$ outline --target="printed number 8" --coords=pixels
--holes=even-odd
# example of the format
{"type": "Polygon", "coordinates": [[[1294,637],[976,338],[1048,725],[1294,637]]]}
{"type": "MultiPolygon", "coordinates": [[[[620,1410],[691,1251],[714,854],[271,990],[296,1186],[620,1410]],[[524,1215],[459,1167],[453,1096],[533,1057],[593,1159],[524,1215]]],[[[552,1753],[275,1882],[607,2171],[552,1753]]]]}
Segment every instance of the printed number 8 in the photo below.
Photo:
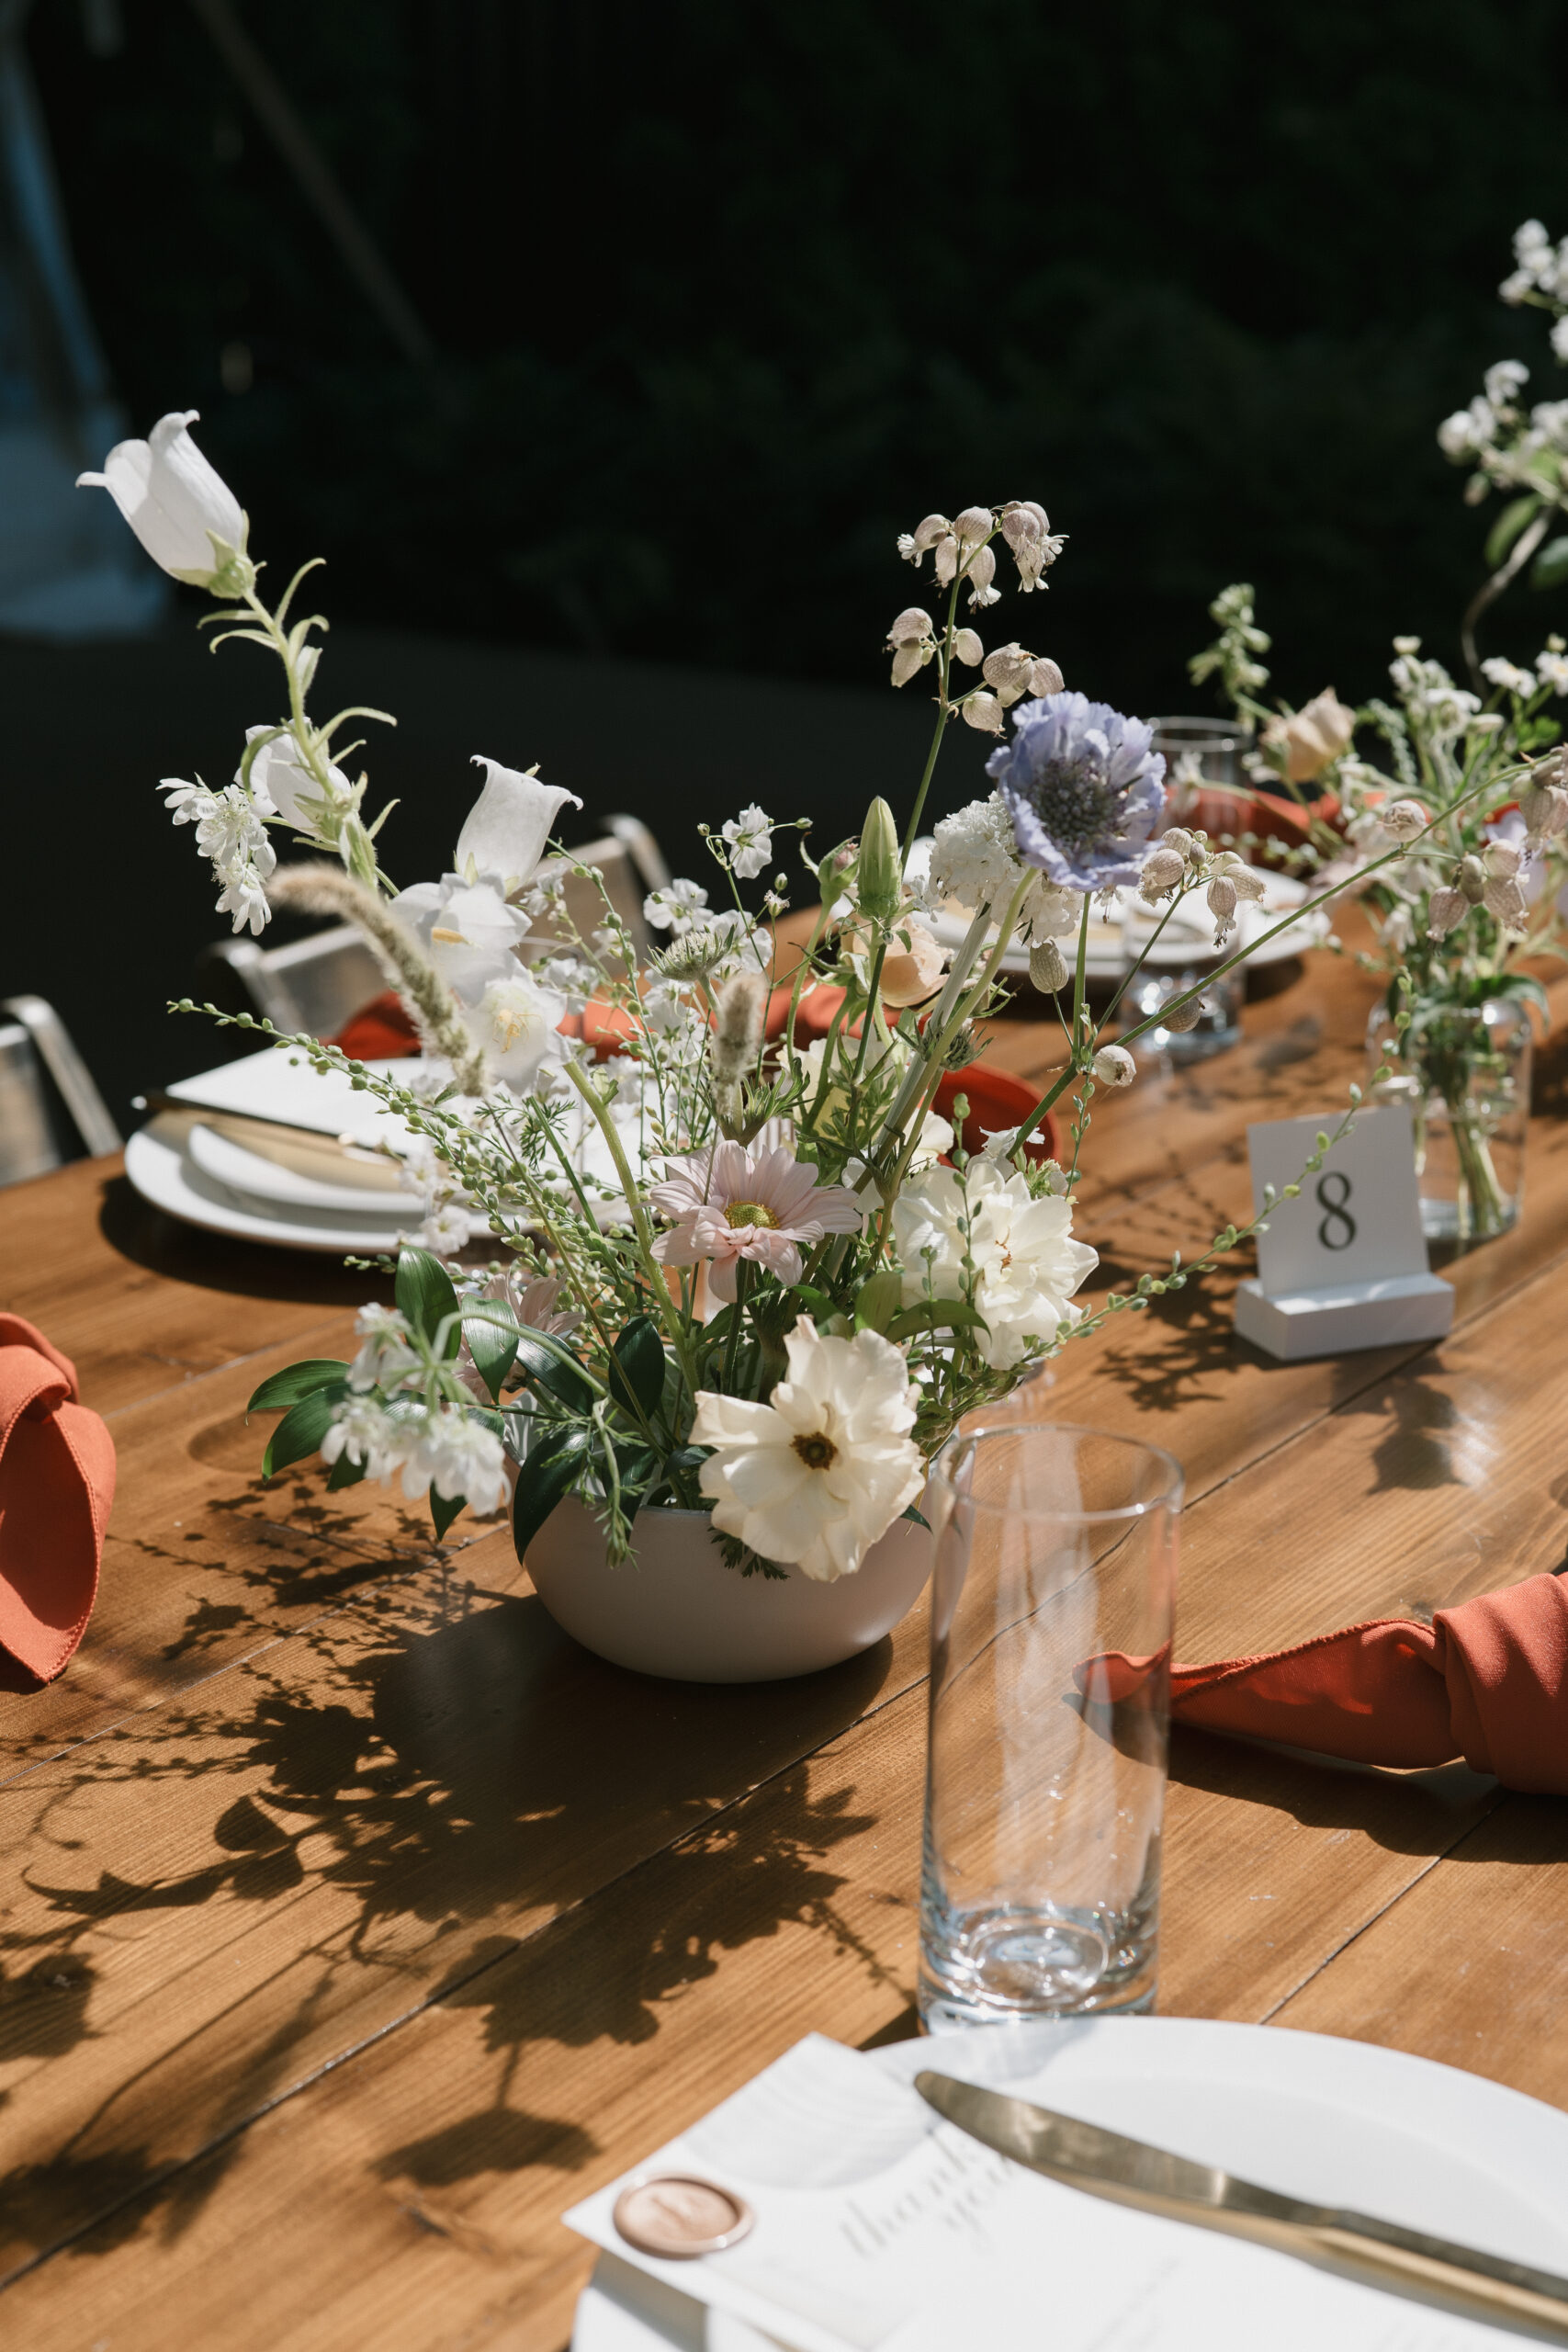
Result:
{"type": "Polygon", "coordinates": [[[1355,1242],[1357,1232],[1356,1221],[1348,1215],[1346,1205],[1351,1194],[1351,1182],[1344,1170],[1330,1170],[1319,1179],[1314,1195],[1325,1213],[1318,1229],[1318,1240],[1325,1249],[1334,1251],[1346,1250],[1355,1242]],[[1343,1227],[1343,1238],[1332,1238],[1330,1227],[1343,1227]],[[1337,1196],[1331,1196],[1328,1189],[1331,1184],[1339,1187],[1337,1196]]]}

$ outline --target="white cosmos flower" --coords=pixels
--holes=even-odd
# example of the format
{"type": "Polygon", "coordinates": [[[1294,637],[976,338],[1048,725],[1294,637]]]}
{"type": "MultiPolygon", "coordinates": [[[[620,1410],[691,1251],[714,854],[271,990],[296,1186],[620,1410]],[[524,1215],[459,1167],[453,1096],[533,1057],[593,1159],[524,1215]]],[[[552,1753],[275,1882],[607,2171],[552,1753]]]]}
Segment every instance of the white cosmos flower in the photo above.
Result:
{"type": "Polygon", "coordinates": [[[1098,1261],[1097,1252],[1072,1237],[1072,1203],[1063,1196],[1033,1198],[1026,1177],[986,1159],[970,1159],[962,1180],[954,1170],[935,1167],[907,1183],[893,1208],[894,1242],[903,1269],[904,1300],[912,1306],[926,1296],[967,1296],[966,1253],[974,1267],[974,1304],[989,1329],[973,1335],[983,1360],[994,1369],[1006,1370],[1022,1361],[1035,1341],[1049,1345],[1080,1316],[1070,1298],[1098,1261]]]}
{"type": "Polygon", "coordinates": [[[795,1566],[815,1580],[830,1581],[859,1567],[865,1552],[919,1495],[926,1478],[923,1458],[910,1436],[919,1399],[901,1351],[879,1334],[865,1329],[852,1340],[819,1336],[811,1318],[802,1317],[785,1340],[789,1373],[767,1404],[699,1391],[692,1441],[715,1449],[698,1475],[702,1492],[712,1500],[714,1525],[770,1561],[795,1566]]]}
{"type": "Polygon", "coordinates": [[[725,821],[721,835],[728,846],[731,869],[739,878],[750,879],[763,872],[772,860],[773,820],[754,803],[741,809],[737,819],[725,821]]]}
{"type": "Polygon", "coordinates": [[[536,770],[515,772],[483,755],[474,755],[472,763],[485,769],[486,781],[457,837],[454,863],[459,873],[472,876],[491,876],[500,883],[502,897],[509,897],[530,880],[542,857],[560,808],[568,803],[581,809],[581,800],[565,789],[539,783],[536,770]]]}
{"type": "Polygon", "coordinates": [[[236,497],[189,437],[188,426],[197,420],[197,412],[166,413],[154,426],[149,439],[122,441],[108,452],[102,473],[83,473],[76,485],[102,487],[107,491],[144,548],[167,573],[186,582],[228,594],[236,586],[246,541],[248,523],[236,497]]]}

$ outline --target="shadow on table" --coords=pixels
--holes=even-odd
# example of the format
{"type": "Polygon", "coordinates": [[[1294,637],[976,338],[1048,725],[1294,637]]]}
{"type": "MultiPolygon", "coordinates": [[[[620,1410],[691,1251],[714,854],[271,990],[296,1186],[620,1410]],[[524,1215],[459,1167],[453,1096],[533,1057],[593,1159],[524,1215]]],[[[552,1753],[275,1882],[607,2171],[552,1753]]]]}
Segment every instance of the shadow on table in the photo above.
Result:
{"type": "MultiPolygon", "coordinates": [[[[187,2226],[246,2143],[243,2127],[321,2063],[306,2050],[321,2015],[385,1970],[403,2007],[477,2009],[493,2071],[483,2103],[385,2154],[376,2169],[430,2187],[544,2162],[571,2171],[598,2152],[591,2122],[529,2112],[510,2096],[526,2049],[648,2041],[683,1989],[716,1973],[722,1954],[798,1924],[823,1929],[880,1968],[834,1906],[846,1877],[832,1867],[833,1849],[873,1826],[845,1786],[814,1787],[804,1758],[866,1712],[888,1679],[890,1642],[829,1672],[771,1687],[660,1683],[604,1664],[560,1634],[538,1600],[466,1584],[460,1555],[440,1592],[378,1594],[303,1633],[275,1679],[265,1656],[144,1721],[123,1760],[112,1740],[86,1743],[71,1760],[88,1818],[129,1819],[107,1790],[140,1783],[137,1801],[156,1807],[158,1787],[207,1785],[209,1810],[182,1799],[181,1870],[122,1868],[83,1872],[58,1777],[39,1795],[61,1868],[30,1871],[30,1922],[0,1928],[7,1984],[0,2007],[0,2054],[62,2058],[91,2037],[95,1960],[113,1942],[169,1934],[177,1974],[220,1946],[236,1954],[273,1905],[315,1905],[281,1969],[266,1962],[219,2003],[211,2022],[154,2035],[134,2074],[74,2123],[51,2157],[0,2181],[0,2205],[39,2249],[75,2234],[80,2252],[107,2250],[156,2211],[165,2235],[187,2226]],[[159,1928],[157,1914],[200,1909],[210,1920],[198,1937],[159,1928]]],[[[432,2084],[433,2122],[452,2101],[432,2084]]]]}
{"type": "Polygon", "coordinates": [[[98,1225],[106,1241],[130,1262],[174,1280],[241,1296],[354,1306],[392,1295],[389,1277],[349,1271],[336,1255],[276,1248],[235,1238],[182,1223],[142,1199],[122,1174],[105,1181],[98,1225]]]}
{"type": "Polygon", "coordinates": [[[1178,1724],[1171,1733],[1170,1778],[1181,1785],[1231,1800],[1285,1813],[1304,1826],[1362,1834],[1385,1851],[1435,1859],[1443,1854],[1507,1794],[1495,1781],[1458,1761],[1421,1770],[1397,1771],[1247,1739],[1226,1737],[1178,1724]]]}

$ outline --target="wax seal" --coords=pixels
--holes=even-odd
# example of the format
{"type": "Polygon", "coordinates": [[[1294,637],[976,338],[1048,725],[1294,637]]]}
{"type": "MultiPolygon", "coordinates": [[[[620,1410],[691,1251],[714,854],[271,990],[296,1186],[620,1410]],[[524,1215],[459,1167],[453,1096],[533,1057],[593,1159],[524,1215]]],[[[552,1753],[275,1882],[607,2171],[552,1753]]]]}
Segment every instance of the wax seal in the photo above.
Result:
{"type": "Polygon", "coordinates": [[[691,2258],[726,2249],[747,2235],[755,2223],[752,2210],[742,2197],[693,2176],[663,2176],[634,2183],[622,2191],[613,2210],[613,2222],[619,2234],[638,2250],[666,2259],[691,2258]]]}

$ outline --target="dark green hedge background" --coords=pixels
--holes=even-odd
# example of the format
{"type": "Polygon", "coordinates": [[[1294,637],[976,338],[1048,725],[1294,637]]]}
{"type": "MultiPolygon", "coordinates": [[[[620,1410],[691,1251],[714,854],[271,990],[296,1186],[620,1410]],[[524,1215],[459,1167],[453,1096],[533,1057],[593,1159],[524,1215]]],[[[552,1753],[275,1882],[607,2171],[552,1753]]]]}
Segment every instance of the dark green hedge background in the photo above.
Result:
{"type": "MultiPolygon", "coordinates": [[[[1083,685],[1135,707],[1180,707],[1209,594],[1237,574],[1257,581],[1284,693],[1377,691],[1395,630],[1416,630],[1450,657],[1488,518],[1465,510],[1433,428],[1505,352],[1531,359],[1538,398],[1568,390],[1538,319],[1497,304],[1512,228],[1530,212],[1568,232],[1567,17],[1548,0],[1308,0],[1286,9],[1202,0],[243,0],[242,14],[406,287],[442,356],[436,390],[398,357],[184,0],[126,0],[123,51],[89,55],[76,0],[40,0],[30,39],[87,293],[138,431],[168,406],[198,406],[204,443],[241,492],[275,569],[324,551],[334,614],[507,640],[874,683],[882,632],[912,589],[891,540],[930,506],[1033,495],[1072,536],[1050,595],[998,616],[1083,685]],[[244,346],[253,386],[225,392],[220,355],[244,346]]],[[[1568,605],[1518,597],[1494,624],[1493,647],[1528,657],[1568,605]]]]}

